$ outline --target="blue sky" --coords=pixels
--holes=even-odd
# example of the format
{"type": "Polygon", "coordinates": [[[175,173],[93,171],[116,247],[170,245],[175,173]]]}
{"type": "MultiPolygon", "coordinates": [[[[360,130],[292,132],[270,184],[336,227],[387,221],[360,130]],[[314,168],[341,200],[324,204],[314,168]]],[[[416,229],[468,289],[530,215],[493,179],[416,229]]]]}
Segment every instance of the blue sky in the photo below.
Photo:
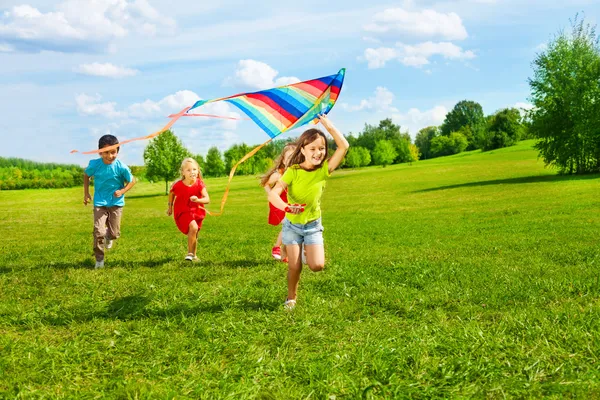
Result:
{"type": "MultiPolygon", "coordinates": [[[[99,136],[109,132],[122,140],[152,133],[167,122],[166,116],[200,99],[210,99],[333,74],[343,67],[347,68],[345,84],[337,104],[329,116],[343,133],[359,132],[367,122],[373,124],[388,116],[413,136],[424,126],[439,125],[456,102],[465,99],[479,101],[487,115],[503,107],[527,105],[529,93],[527,79],[532,75],[531,62],[544,45],[579,12],[593,25],[600,10],[600,1],[554,0],[371,1],[213,1],[183,2],[160,0],[110,0],[22,1],[0,0],[0,156],[85,165],[91,156],[69,153],[71,149],[95,150],[99,136]]],[[[209,147],[217,145],[222,151],[235,143],[259,144],[268,137],[252,122],[191,118],[178,120],[173,130],[193,153],[206,154],[209,147]]],[[[129,164],[142,165],[145,141],[123,145],[120,158],[129,164]]],[[[234,106],[215,102],[202,111],[227,116],[243,116],[234,106]]],[[[298,136],[298,131],[285,134],[298,136]]]]}

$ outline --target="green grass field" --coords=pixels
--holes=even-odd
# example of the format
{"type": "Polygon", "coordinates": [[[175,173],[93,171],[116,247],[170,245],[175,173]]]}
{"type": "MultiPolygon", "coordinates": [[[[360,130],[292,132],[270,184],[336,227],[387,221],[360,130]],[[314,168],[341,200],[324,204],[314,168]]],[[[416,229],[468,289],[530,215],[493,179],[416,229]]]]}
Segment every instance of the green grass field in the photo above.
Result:
{"type": "MultiPolygon", "coordinates": [[[[286,294],[286,265],[270,260],[270,250],[278,229],[267,225],[267,199],[254,177],[236,177],[223,217],[206,217],[199,245],[200,263],[185,265],[186,240],[166,213],[164,184],[139,183],[128,195],[122,225],[122,237],[107,255],[105,269],[93,270],[91,208],[82,206],[83,189],[0,191],[0,398],[237,399],[474,398],[600,398],[600,230],[599,175],[566,177],[544,168],[529,140],[511,148],[482,153],[478,151],[406,165],[338,171],[329,181],[322,205],[327,266],[322,273],[303,272],[296,311],[285,312],[282,305],[286,294]]],[[[213,209],[217,209],[226,180],[206,179],[213,209]]]]}

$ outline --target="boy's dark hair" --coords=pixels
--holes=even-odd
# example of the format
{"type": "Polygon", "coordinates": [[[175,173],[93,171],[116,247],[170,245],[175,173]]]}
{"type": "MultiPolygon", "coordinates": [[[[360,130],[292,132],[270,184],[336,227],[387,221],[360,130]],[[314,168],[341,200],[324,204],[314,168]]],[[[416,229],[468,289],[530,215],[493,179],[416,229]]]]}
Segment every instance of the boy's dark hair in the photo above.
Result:
{"type": "MultiPolygon", "coordinates": [[[[101,149],[105,147],[114,145],[119,144],[119,142],[117,138],[113,135],[107,134],[108,135],[103,135],[99,140],[98,144],[98,148],[101,149]]],[[[120,148],[121,147],[117,147],[117,152],[119,152],[120,148]]]]}

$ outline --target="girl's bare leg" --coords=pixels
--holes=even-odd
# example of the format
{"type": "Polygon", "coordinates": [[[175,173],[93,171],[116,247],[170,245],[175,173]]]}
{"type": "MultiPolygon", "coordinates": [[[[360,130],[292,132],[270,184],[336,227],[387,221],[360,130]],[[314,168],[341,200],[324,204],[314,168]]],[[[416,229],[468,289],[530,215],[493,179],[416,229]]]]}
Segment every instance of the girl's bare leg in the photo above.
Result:
{"type": "Polygon", "coordinates": [[[324,252],[324,245],[306,245],[305,243],[304,247],[306,252],[306,262],[312,271],[317,272],[323,270],[325,261],[324,252]]]}
{"type": "Polygon", "coordinates": [[[190,223],[189,227],[188,236],[188,253],[190,253],[196,256],[197,244],[197,237],[199,229],[198,228],[197,222],[195,220],[190,223]]]}
{"type": "Polygon", "coordinates": [[[300,251],[300,245],[286,245],[288,260],[288,293],[287,300],[295,300],[297,295],[297,290],[301,272],[302,270],[302,265],[300,251]]]}

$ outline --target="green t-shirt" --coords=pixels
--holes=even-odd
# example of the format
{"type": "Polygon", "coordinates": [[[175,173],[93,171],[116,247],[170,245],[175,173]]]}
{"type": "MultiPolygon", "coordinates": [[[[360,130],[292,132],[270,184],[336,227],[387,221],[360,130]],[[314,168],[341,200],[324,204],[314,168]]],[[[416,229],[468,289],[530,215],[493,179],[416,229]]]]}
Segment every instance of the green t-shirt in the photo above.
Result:
{"type": "Polygon", "coordinates": [[[280,179],[287,184],[288,189],[287,196],[289,204],[306,204],[304,212],[297,214],[286,213],[286,218],[291,222],[297,224],[305,224],[321,217],[321,212],[320,203],[322,194],[325,187],[326,180],[330,175],[328,168],[328,161],[324,161],[320,168],[310,171],[304,170],[298,165],[293,165],[288,168],[280,179]]]}

